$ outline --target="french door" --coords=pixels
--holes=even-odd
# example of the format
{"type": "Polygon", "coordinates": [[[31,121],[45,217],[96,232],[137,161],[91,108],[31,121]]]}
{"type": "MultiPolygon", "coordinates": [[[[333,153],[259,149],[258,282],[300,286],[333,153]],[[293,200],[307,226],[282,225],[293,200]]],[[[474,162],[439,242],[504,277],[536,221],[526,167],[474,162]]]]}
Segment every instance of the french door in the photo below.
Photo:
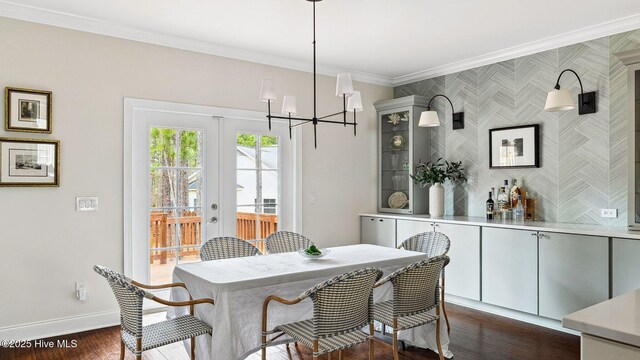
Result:
{"type": "Polygon", "coordinates": [[[125,99],[125,274],[139,281],[154,284],[171,283],[173,267],[179,264],[198,261],[200,248],[206,240],[216,236],[237,236],[264,250],[263,239],[272,232],[282,229],[299,231],[296,213],[299,187],[295,170],[299,158],[294,141],[289,140],[288,128],[285,123],[273,123],[272,131],[268,131],[262,113],[132,99],[125,99]]]}

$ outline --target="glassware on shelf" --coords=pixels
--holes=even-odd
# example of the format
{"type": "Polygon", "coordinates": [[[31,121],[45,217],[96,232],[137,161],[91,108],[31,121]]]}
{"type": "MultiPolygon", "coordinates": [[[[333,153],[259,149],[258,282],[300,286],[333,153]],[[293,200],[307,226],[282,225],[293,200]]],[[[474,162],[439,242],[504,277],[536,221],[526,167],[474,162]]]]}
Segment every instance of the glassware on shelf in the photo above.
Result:
{"type": "Polygon", "coordinates": [[[402,190],[402,188],[405,178],[404,180],[405,176],[403,175],[393,175],[392,178],[393,190],[395,191],[402,190]]]}
{"type": "Polygon", "coordinates": [[[403,150],[406,141],[404,137],[402,135],[398,134],[399,135],[394,135],[390,140],[390,148],[393,150],[403,150]]]}
{"type": "Polygon", "coordinates": [[[390,157],[391,170],[397,170],[398,168],[399,161],[400,155],[398,154],[391,154],[390,157]]]}

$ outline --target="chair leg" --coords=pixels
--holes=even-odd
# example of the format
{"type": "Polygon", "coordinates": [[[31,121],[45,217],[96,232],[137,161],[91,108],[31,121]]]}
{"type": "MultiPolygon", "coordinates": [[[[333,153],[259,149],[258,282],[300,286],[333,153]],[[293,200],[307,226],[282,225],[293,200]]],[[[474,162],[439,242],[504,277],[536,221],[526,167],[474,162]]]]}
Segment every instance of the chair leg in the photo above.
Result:
{"type": "Polygon", "coordinates": [[[369,360],[374,360],[374,326],[373,322],[370,322],[369,329],[370,336],[369,343],[369,360]]]}
{"type": "Polygon", "coordinates": [[[313,360],[317,360],[318,358],[318,356],[316,355],[318,352],[319,347],[318,340],[313,340],[313,360]]]}
{"type": "Polygon", "coordinates": [[[444,270],[443,268],[442,277],[441,297],[441,302],[443,314],[446,322],[447,328],[447,333],[450,334],[450,326],[447,314],[445,307],[445,303],[444,299],[445,295],[445,281],[444,270]]]}
{"type": "Polygon", "coordinates": [[[342,350],[339,350],[338,354],[338,358],[339,360],[343,360],[343,357],[342,350]]]}
{"type": "Polygon", "coordinates": [[[328,360],[332,360],[332,353],[330,353],[332,352],[328,353],[328,360]]]}
{"type": "Polygon", "coordinates": [[[394,360],[398,360],[399,359],[398,348],[398,341],[397,336],[398,332],[397,327],[397,318],[393,318],[393,339],[392,343],[393,351],[393,358],[394,360]]]}
{"type": "MultiPolygon", "coordinates": [[[[436,320],[436,339],[437,347],[439,355],[439,359],[441,360],[445,360],[444,355],[443,357],[443,352],[440,339],[440,319],[439,316],[436,320]]],[[[439,315],[438,312],[440,311],[436,310],[437,315],[439,315]]]]}
{"type": "Polygon", "coordinates": [[[195,360],[195,337],[191,337],[190,345],[191,349],[191,360],[195,360]]]}
{"type": "Polygon", "coordinates": [[[122,339],[121,340],[121,345],[120,360],[124,360],[125,356],[125,345],[122,339]]]}
{"type": "Polygon", "coordinates": [[[138,355],[136,355],[136,360],[142,360],[142,338],[137,338],[136,343],[136,348],[138,355]]]}

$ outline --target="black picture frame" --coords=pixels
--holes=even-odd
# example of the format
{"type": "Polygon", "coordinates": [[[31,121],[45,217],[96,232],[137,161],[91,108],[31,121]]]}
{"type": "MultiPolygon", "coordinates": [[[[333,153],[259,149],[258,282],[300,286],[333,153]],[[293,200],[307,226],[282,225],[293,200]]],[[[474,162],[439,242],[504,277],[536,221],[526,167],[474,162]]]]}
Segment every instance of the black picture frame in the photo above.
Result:
{"type": "MultiPolygon", "coordinates": [[[[489,168],[494,169],[534,168],[540,168],[540,159],[539,155],[540,149],[539,142],[540,124],[525,125],[489,129],[489,168]],[[493,140],[500,136],[513,135],[514,133],[522,135],[522,138],[513,139],[511,143],[514,148],[514,154],[521,153],[515,157],[523,156],[523,149],[530,149],[529,140],[533,143],[533,150],[531,150],[533,157],[532,161],[525,161],[520,163],[516,160],[507,164],[494,164],[494,155],[496,151],[500,151],[500,146],[497,147],[493,140]],[[519,142],[515,140],[520,140],[519,142]]],[[[507,139],[503,139],[502,142],[507,141],[507,139]]]]}

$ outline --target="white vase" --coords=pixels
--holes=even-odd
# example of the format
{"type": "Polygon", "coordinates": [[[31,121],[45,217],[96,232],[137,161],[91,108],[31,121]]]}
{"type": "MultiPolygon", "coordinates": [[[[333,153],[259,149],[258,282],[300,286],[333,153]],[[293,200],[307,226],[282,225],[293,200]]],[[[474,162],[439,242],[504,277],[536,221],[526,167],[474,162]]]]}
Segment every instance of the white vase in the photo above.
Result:
{"type": "Polygon", "coordinates": [[[436,183],[430,187],[429,192],[429,215],[432,217],[442,217],[444,214],[444,188],[441,183],[436,183]]]}

